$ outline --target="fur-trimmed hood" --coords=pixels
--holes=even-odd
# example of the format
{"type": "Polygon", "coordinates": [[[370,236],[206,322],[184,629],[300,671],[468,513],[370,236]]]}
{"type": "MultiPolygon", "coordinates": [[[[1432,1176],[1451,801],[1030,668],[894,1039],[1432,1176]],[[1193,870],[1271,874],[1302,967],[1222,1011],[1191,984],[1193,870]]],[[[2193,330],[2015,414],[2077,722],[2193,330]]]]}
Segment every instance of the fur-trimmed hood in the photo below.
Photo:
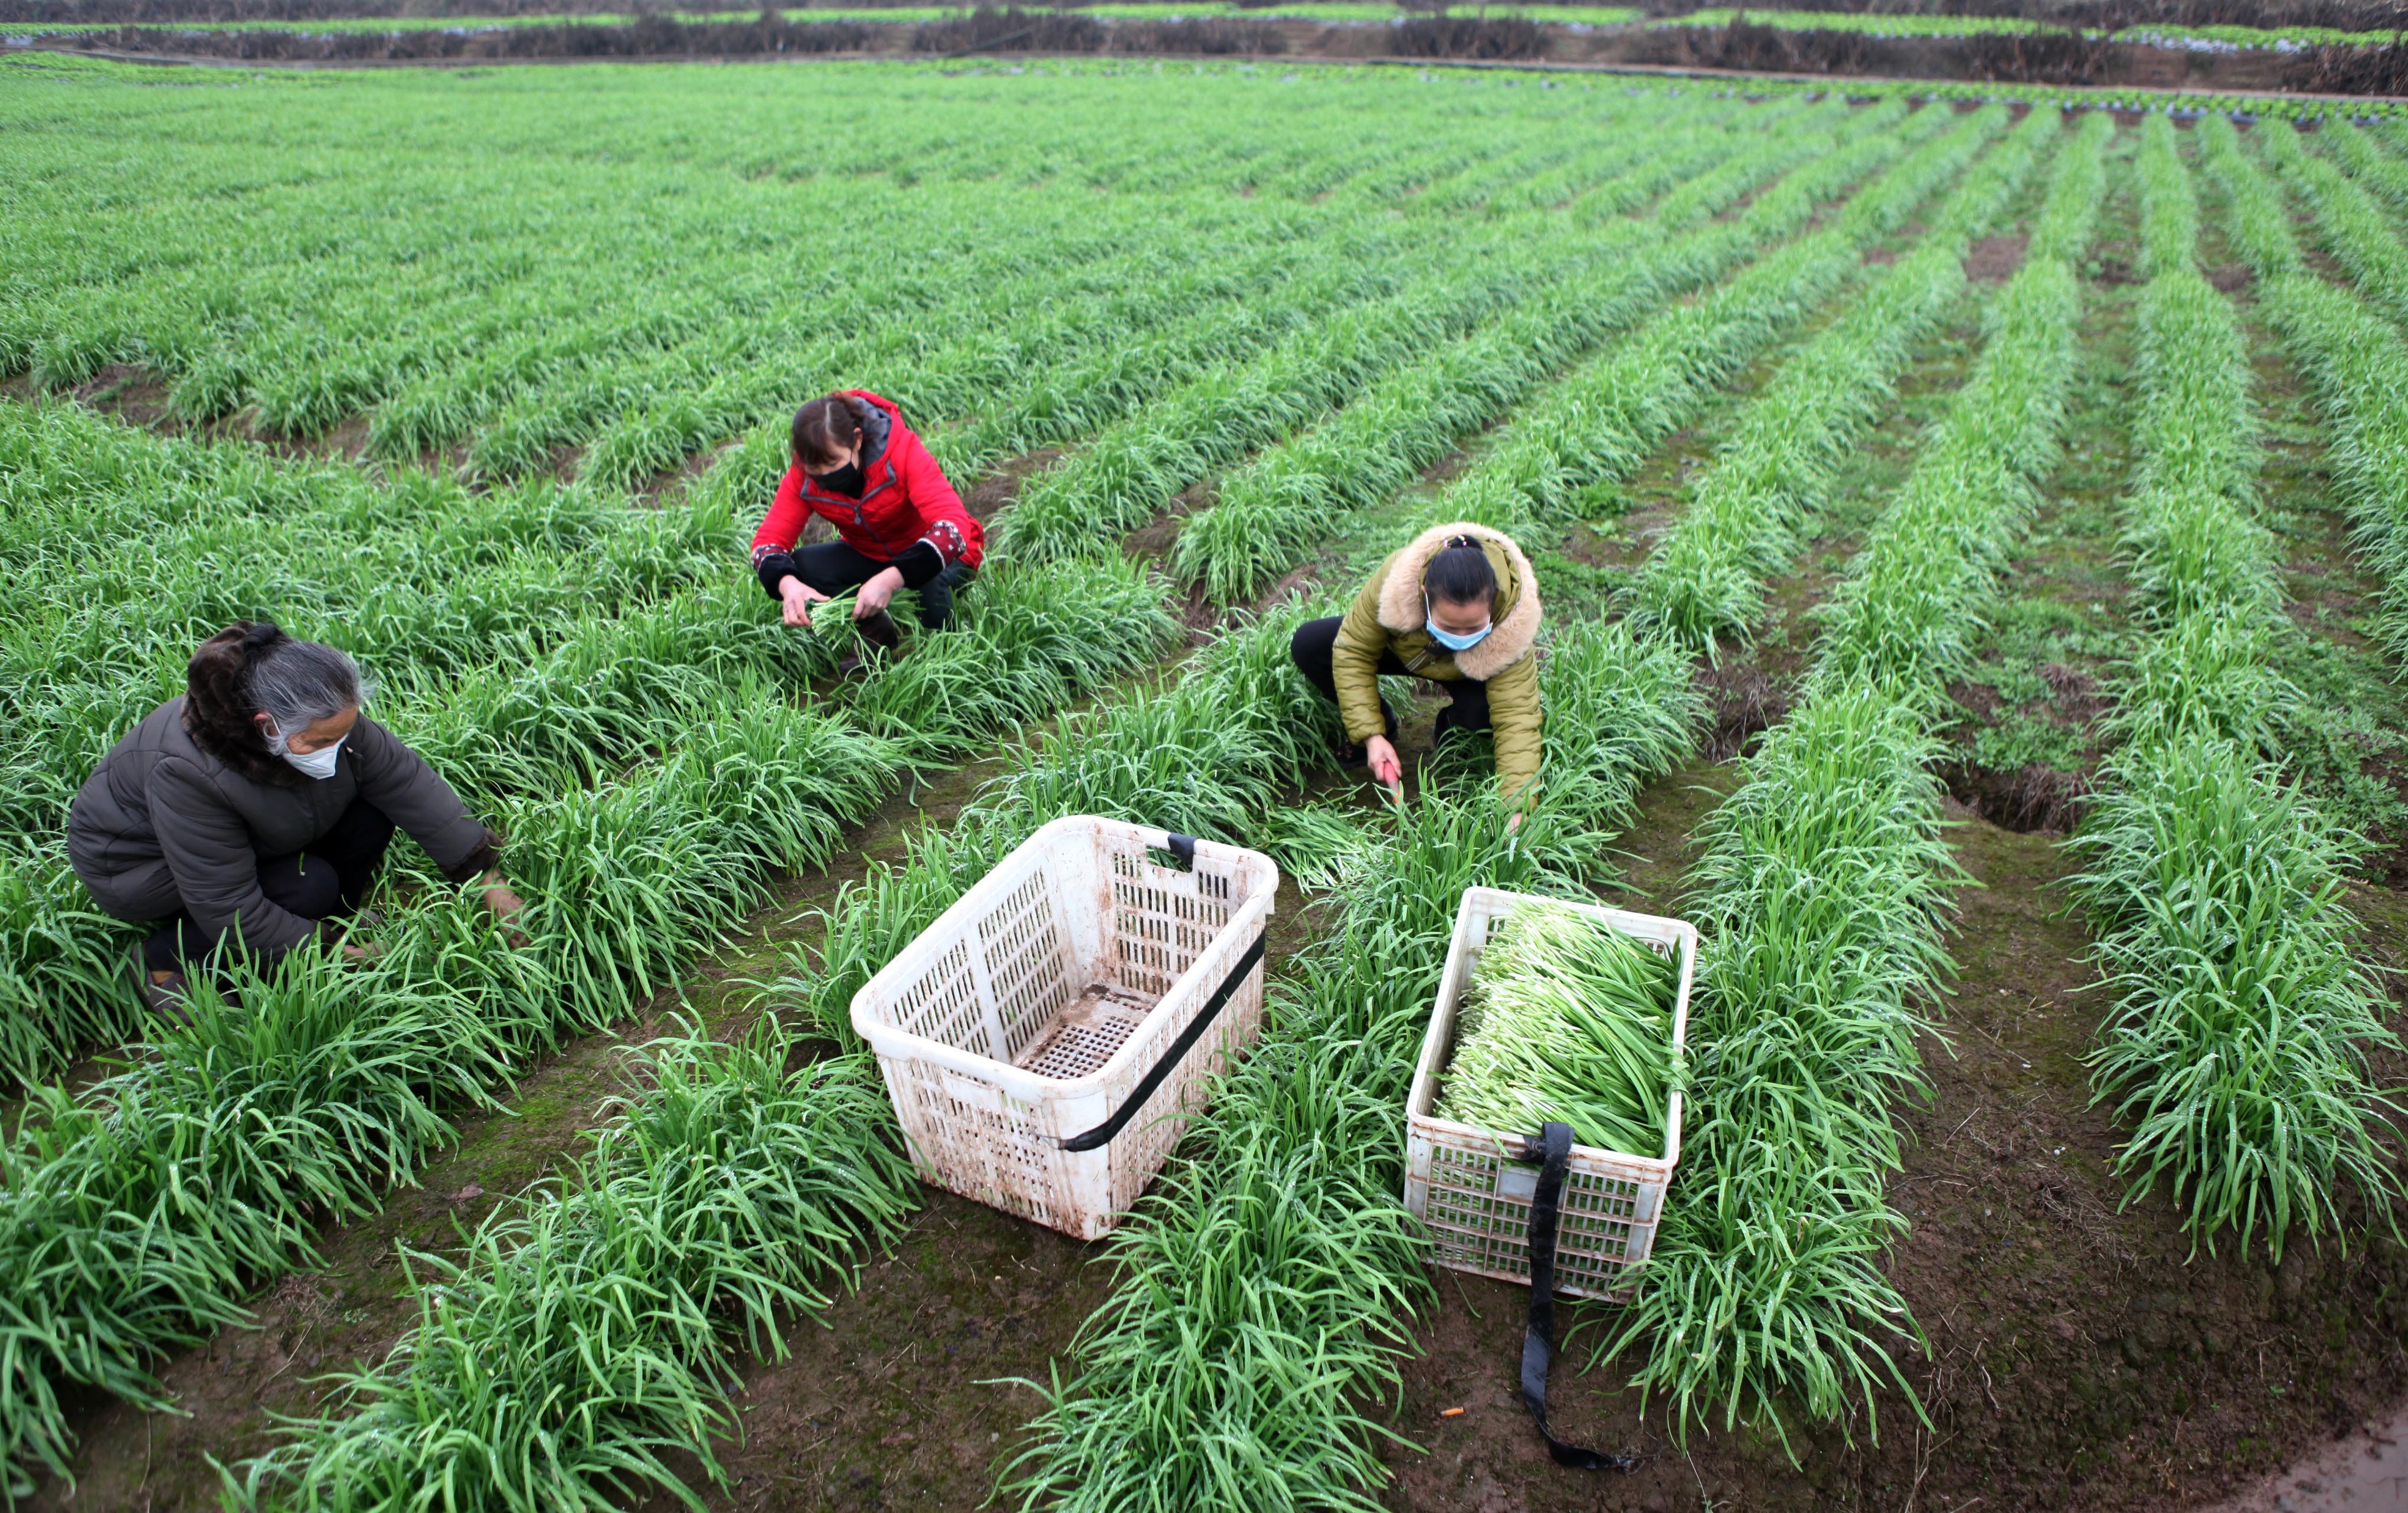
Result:
{"type": "Polygon", "coordinates": [[[1383,629],[1400,635],[1425,630],[1424,577],[1430,560],[1455,536],[1469,536],[1479,542],[1497,577],[1498,587],[1491,633],[1469,649],[1452,654],[1455,666],[1465,677],[1485,681],[1532,650],[1541,621],[1541,607],[1530,562],[1517,543],[1495,529],[1469,522],[1455,522],[1430,527],[1388,559],[1379,592],[1378,618],[1383,629]]]}

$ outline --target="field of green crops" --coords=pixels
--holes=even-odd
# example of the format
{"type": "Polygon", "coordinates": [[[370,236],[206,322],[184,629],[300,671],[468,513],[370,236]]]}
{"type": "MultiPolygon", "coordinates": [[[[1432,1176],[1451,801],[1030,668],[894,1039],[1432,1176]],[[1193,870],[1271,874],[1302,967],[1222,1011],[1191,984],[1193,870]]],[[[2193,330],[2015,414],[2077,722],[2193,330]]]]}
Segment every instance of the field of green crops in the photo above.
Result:
{"type": "Polygon", "coordinates": [[[1558,1380],[1560,1434],[1645,1456],[1633,1504],[2139,1508],[2217,1493],[2408,1392],[2397,987],[2408,876],[2408,129],[2230,124],[1602,79],[1130,62],[978,69],[882,64],[259,75],[0,61],[0,1450],[8,1506],[289,1509],[975,1506],[1124,1511],[1598,1506],[1599,1483],[1547,1465],[1512,1397],[1518,1296],[1435,1271],[1402,1201],[1403,1103],[1461,891],[1477,884],[1681,914],[1702,929],[1683,1149],[1656,1255],[1627,1305],[1584,1305],[1558,1380]],[[1088,1255],[919,1188],[847,1006],[855,989],[1014,844],[1063,813],[1105,814],[1269,849],[1286,872],[1263,1034],[1122,1234],[1088,1255]],[[237,617],[348,648],[377,678],[374,710],[495,821],[528,908],[518,945],[405,842],[380,901],[379,956],[236,974],[181,1026],[144,1021],[124,966],[133,931],[96,913],[63,859],[65,806],[100,754],[181,680],[192,646],[237,617]],[[1527,822],[1509,833],[1482,752],[1427,753],[1430,705],[1398,683],[1413,780],[1396,808],[1333,766],[1334,720],[1291,668],[1286,639],[1416,532],[1467,519],[1515,534],[1544,584],[1545,764],[1527,822]],[[990,532],[954,626],[840,681],[841,639],[788,629],[744,564],[799,400],[856,384],[897,399],[990,532]],[[2071,794],[2040,821],[2002,792],[2071,794]]]}
{"type": "MultiPolygon", "coordinates": [[[[1719,27],[1739,19],[1789,30],[1847,32],[1885,37],[1949,37],[2045,35],[2065,30],[2047,21],[2017,17],[1709,7],[1648,22],[1659,26],[1719,27]]],[[[2329,27],[2152,24],[2086,34],[2115,40],[2202,50],[2297,50],[2327,46],[2382,47],[2396,39],[2392,32],[2351,32],[2329,27]]],[[[1140,3],[1100,3],[1075,7],[1082,14],[1107,19],[1221,16],[1315,21],[1335,23],[1379,23],[1402,20],[1409,12],[1378,0],[1289,0],[1267,5],[1252,0],[1144,0],[1140,3]]],[[[284,29],[321,33],[490,28],[535,24],[605,24],[629,21],[627,14],[588,12],[556,16],[342,18],[299,22],[245,21],[201,23],[210,30],[284,29]]],[[[1544,3],[1498,3],[1462,8],[1487,17],[1515,16],[1579,27],[1627,27],[1647,19],[1641,7],[1544,3]]],[[[792,21],[847,20],[896,23],[932,21],[968,13],[968,5],[853,7],[831,2],[781,11],[792,21]]],[[[55,21],[7,23],[7,32],[29,36],[100,29],[108,23],[55,21]]],[[[688,21],[748,21],[758,11],[669,11],[688,21]]]]}

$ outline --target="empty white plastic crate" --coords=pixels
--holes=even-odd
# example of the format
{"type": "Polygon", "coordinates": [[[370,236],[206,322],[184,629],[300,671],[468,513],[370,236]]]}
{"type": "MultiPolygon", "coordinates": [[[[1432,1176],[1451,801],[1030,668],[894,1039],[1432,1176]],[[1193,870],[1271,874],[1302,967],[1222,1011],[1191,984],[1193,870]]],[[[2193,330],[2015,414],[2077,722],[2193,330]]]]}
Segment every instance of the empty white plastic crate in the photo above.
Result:
{"type": "Polygon", "coordinates": [[[1082,1239],[1107,1235],[1152,1179],[1202,1099],[1203,1084],[1258,1032],[1262,1002],[1261,940],[1278,883],[1277,865],[1264,854],[1097,818],[1070,816],[1046,824],[965,894],[853,996],[851,1021],[874,1049],[919,1173],[927,1181],[1082,1239]]]}
{"type": "MultiPolygon", "coordinates": [[[[1428,1227],[1440,1265],[1526,1285],[1530,1277],[1527,1228],[1539,1166],[1513,1159],[1535,1131],[1490,1131],[1438,1118],[1433,1111],[1455,1043],[1458,1006],[1496,924],[1527,904],[1567,902],[1475,887],[1465,892],[1408,1102],[1407,1207],[1428,1227]]],[[[1555,1290],[1576,1296],[1606,1296],[1621,1286],[1624,1271],[1644,1260],[1652,1248],[1666,1189],[1679,1155],[1683,1098],[1678,1090],[1670,1094],[1663,1155],[1650,1158],[1574,1144],[1561,1194],[1555,1290]]],[[[1698,935],[1686,921],[1574,903],[1570,906],[1639,939],[1680,966],[1671,1035],[1676,1050],[1684,1046],[1698,935]]]]}

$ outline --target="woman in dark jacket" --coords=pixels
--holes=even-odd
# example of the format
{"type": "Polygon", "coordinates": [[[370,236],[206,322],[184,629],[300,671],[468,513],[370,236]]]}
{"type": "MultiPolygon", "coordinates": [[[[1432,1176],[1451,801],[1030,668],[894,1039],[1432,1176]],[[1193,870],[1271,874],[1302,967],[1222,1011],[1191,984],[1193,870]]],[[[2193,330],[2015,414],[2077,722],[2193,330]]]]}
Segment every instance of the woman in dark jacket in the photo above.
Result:
{"type": "Polygon", "coordinates": [[[188,667],[188,692],[155,708],[103,759],[71,805],[69,861],[101,907],[115,918],[157,926],[142,947],[145,992],[155,1008],[171,1006],[187,963],[204,961],[230,935],[254,961],[268,962],[308,941],[339,936],[328,922],[352,913],[368,892],[396,825],[409,833],[453,882],[481,878],[486,905],[506,920],[522,906],[498,872],[494,837],[416,753],[359,710],[363,693],[358,668],[338,649],[289,637],[272,623],[238,622],[202,645],[188,667]]]}
{"type": "Polygon", "coordinates": [[[982,557],[982,531],[916,434],[902,420],[899,406],[864,389],[812,399],[797,411],[790,434],[792,464],[753,539],[751,561],[766,591],[782,604],[786,624],[810,625],[810,605],[857,587],[853,615],[864,638],[892,649],[900,638],[884,608],[895,592],[907,587],[918,591],[923,625],[937,630],[949,622],[953,590],[971,576],[982,557]],[[814,514],[832,523],[839,540],[798,548],[801,532],[814,514]]]}

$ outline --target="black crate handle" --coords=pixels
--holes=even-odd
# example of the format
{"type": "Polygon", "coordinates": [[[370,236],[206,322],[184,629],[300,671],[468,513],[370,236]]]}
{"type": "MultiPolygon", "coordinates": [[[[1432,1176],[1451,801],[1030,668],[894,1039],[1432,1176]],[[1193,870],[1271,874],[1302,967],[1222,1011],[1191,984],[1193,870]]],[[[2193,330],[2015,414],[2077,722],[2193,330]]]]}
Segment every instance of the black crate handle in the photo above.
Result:
{"type": "Polygon", "coordinates": [[[1521,1161],[1540,1163],[1541,1168],[1532,1200],[1527,1235],[1530,1261],[1531,1288],[1528,1320],[1521,1363],[1521,1394],[1555,1463],[1570,1468],[1634,1472],[1641,1464],[1639,1458],[1610,1455],[1565,1444],[1554,1437],[1548,1428],[1546,1402],[1548,1378],[1553,1358],[1554,1276],[1561,1192],[1572,1142],[1572,1132],[1566,1122],[1547,1122],[1539,1137],[1525,1136],[1521,1161]]]}
{"type": "Polygon", "coordinates": [[[1258,934],[1207,1003],[1164,1055],[1160,1057],[1125,1101],[1104,1122],[1084,1133],[1060,1140],[1061,1149],[1075,1152],[1093,1150],[1106,1145],[1141,1107],[1214,1021],[1245,978],[1264,957],[1265,936],[1258,934]]]}

